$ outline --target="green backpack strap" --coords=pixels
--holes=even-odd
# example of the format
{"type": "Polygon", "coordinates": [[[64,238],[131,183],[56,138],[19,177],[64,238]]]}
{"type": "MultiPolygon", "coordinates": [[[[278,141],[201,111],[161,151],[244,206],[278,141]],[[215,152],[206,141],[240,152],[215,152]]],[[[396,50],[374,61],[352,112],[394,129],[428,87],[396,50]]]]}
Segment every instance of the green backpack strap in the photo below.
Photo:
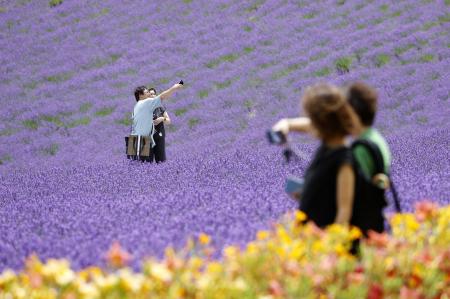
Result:
{"type": "Polygon", "coordinates": [[[369,151],[370,155],[373,159],[375,166],[375,173],[385,173],[384,165],[384,161],[381,152],[376,144],[369,140],[363,139],[356,139],[352,144],[352,150],[353,150],[358,146],[362,146],[369,151]]]}
{"type": "MultiPolygon", "coordinates": [[[[382,173],[386,174],[390,181],[390,188],[393,196],[395,209],[399,214],[401,211],[401,207],[399,197],[391,177],[390,178],[390,174],[385,172],[384,165],[384,160],[381,152],[378,146],[373,142],[369,140],[365,139],[357,139],[352,143],[351,147],[353,151],[357,146],[362,146],[368,150],[373,159],[375,166],[375,173],[382,173]]],[[[371,178],[367,178],[370,180],[371,182],[371,178]]]]}

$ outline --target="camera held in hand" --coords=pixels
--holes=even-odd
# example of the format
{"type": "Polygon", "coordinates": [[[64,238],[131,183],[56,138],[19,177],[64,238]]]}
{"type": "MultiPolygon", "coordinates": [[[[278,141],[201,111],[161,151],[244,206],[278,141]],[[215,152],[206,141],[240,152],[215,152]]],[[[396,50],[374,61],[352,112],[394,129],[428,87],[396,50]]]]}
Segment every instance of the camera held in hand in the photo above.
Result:
{"type": "Polygon", "coordinates": [[[269,141],[269,143],[279,145],[285,144],[287,141],[286,135],[279,131],[268,130],[266,133],[266,135],[269,141]]]}
{"type": "Polygon", "coordinates": [[[304,179],[293,176],[291,176],[286,179],[285,184],[285,191],[292,199],[296,200],[300,200],[304,185],[304,179]]]}

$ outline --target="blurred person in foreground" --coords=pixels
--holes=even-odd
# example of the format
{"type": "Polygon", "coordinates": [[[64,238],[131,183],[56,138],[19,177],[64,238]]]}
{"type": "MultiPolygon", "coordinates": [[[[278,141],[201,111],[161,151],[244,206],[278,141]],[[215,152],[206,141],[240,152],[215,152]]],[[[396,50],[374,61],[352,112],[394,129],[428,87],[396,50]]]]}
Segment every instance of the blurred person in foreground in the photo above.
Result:
{"type": "MultiPolygon", "coordinates": [[[[166,137],[165,129],[165,125],[171,124],[171,120],[167,111],[165,107],[162,105],[156,108],[153,112],[153,121],[155,128],[154,135],[153,133],[153,138],[155,142],[155,146],[152,151],[149,158],[151,162],[155,161],[157,163],[163,162],[166,160],[165,141],[165,135],[166,137]]],[[[152,87],[153,88],[149,88],[150,96],[152,98],[156,97],[156,89],[152,87]]]]}
{"type": "MultiPolygon", "coordinates": [[[[135,105],[133,110],[131,135],[149,136],[151,140],[151,146],[152,148],[156,146],[153,136],[155,129],[155,124],[153,120],[153,113],[155,109],[162,106],[162,100],[165,100],[171,97],[174,92],[182,88],[183,84],[176,84],[156,97],[156,90],[150,90],[144,86],[140,86],[135,89],[134,95],[137,102],[135,105]]],[[[141,157],[141,160],[146,161],[150,161],[150,157],[141,157]]]]}
{"type": "MultiPolygon", "coordinates": [[[[365,234],[370,230],[380,232],[384,231],[384,216],[382,211],[386,204],[384,197],[384,191],[390,184],[389,180],[382,176],[380,178],[380,172],[389,175],[390,171],[391,158],[391,154],[387,143],[383,137],[373,126],[377,109],[378,96],[376,91],[366,84],[359,82],[355,82],[343,90],[347,101],[357,116],[354,120],[354,124],[351,132],[355,140],[352,147],[352,152],[355,162],[355,168],[357,172],[357,194],[360,199],[356,200],[355,207],[359,212],[354,216],[353,223],[361,228],[365,234]],[[372,152],[374,147],[380,154],[378,160],[382,160],[381,168],[376,158],[372,152]],[[380,188],[373,188],[370,183],[381,185],[380,188]],[[365,145],[369,142],[369,146],[365,145]]],[[[273,130],[282,132],[286,134],[291,131],[304,132],[311,132],[313,127],[311,119],[304,117],[289,119],[283,119],[274,125],[273,130]]]]}
{"type": "MultiPolygon", "coordinates": [[[[309,219],[321,228],[334,223],[349,225],[352,217],[355,194],[355,170],[351,150],[346,145],[346,136],[350,134],[355,124],[354,120],[356,116],[339,88],[329,84],[319,84],[307,88],[302,99],[303,109],[308,118],[296,119],[301,125],[307,127],[310,132],[322,142],[315,153],[312,161],[305,172],[303,188],[300,197],[299,209],[307,214],[309,219]]],[[[286,124],[293,124],[290,120],[285,119],[276,124],[273,129],[287,134],[290,128],[286,124]]]]}

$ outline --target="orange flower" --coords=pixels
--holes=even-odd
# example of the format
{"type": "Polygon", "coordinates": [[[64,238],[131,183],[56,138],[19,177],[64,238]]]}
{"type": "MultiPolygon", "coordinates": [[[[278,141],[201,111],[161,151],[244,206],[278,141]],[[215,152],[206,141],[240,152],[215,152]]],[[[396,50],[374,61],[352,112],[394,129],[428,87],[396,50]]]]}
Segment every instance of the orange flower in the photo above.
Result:
{"type": "Polygon", "coordinates": [[[386,247],[389,241],[388,235],[385,233],[378,233],[374,231],[370,230],[369,232],[368,230],[368,236],[367,243],[376,247],[382,248],[386,247]]]}
{"type": "Polygon", "coordinates": [[[438,207],[436,204],[429,201],[424,201],[417,203],[415,206],[415,210],[416,216],[419,221],[431,220],[432,219],[437,215],[438,211],[438,207]]]}
{"type": "Polygon", "coordinates": [[[120,246],[119,242],[115,241],[107,252],[106,257],[108,264],[112,266],[117,268],[125,266],[131,259],[131,255],[120,246]]]}

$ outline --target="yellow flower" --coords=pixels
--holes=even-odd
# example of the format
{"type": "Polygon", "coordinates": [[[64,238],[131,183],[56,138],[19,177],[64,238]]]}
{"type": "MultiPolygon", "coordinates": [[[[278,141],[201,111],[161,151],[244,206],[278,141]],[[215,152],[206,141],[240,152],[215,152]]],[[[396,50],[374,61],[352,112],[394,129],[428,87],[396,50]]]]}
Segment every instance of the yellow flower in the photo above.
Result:
{"type": "Polygon", "coordinates": [[[207,265],[207,272],[212,274],[216,274],[221,272],[223,268],[222,269],[222,264],[218,262],[212,262],[207,265]]]}
{"type": "Polygon", "coordinates": [[[0,287],[9,283],[15,280],[16,279],[16,275],[15,274],[12,270],[8,269],[7,268],[0,276],[0,287]]]}
{"type": "Polygon", "coordinates": [[[141,288],[142,284],[143,286],[144,276],[141,274],[134,274],[128,269],[124,269],[119,271],[119,276],[121,284],[125,290],[130,291],[134,293],[138,292],[141,288]]]}
{"type": "Polygon", "coordinates": [[[298,244],[296,244],[292,250],[289,255],[290,258],[295,259],[299,259],[304,253],[304,247],[302,245],[298,244]]]}
{"type": "Polygon", "coordinates": [[[65,269],[65,270],[58,274],[57,275],[55,279],[56,283],[61,286],[67,285],[68,284],[75,279],[75,275],[73,271],[70,269],[65,269]]]}
{"type": "Polygon", "coordinates": [[[264,240],[268,238],[269,236],[269,232],[265,230],[261,230],[257,232],[257,239],[260,240],[264,240]]]}
{"type": "Polygon", "coordinates": [[[413,266],[412,273],[420,277],[424,276],[423,275],[423,265],[416,264],[413,266]]]}
{"type": "Polygon", "coordinates": [[[258,252],[258,248],[256,244],[253,242],[251,242],[247,244],[247,253],[250,254],[256,254],[258,252]]]}
{"type": "Polygon", "coordinates": [[[195,270],[196,270],[200,268],[203,264],[203,260],[200,258],[195,256],[190,259],[190,265],[194,271],[195,270]]]}
{"type": "Polygon", "coordinates": [[[286,253],[285,249],[281,246],[279,246],[275,248],[275,251],[277,255],[281,258],[282,258],[286,257],[286,253]]]}
{"type": "Polygon", "coordinates": [[[118,277],[112,274],[105,277],[103,276],[95,276],[94,278],[94,282],[97,287],[102,291],[106,292],[114,288],[119,281],[118,277]]]}
{"type": "Polygon", "coordinates": [[[307,219],[307,217],[305,213],[301,211],[297,210],[295,213],[295,220],[298,222],[302,222],[307,219]]]}
{"type": "Polygon", "coordinates": [[[45,265],[43,265],[42,272],[43,275],[50,278],[56,278],[56,277],[64,274],[65,272],[70,270],[70,266],[68,261],[64,260],[49,259],[45,265]]]}
{"type": "Polygon", "coordinates": [[[247,283],[245,281],[242,277],[238,277],[233,283],[233,287],[238,290],[243,291],[247,289],[248,287],[247,283]]]}
{"type": "Polygon", "coordinates": [[[414,232],[418,230],[420,226],[418,222],[417,222],[415,218],[411,217],[407,217],[406,220],[406,225],[409,230],[414,231],[414,232]]]}
{"type": "Polygon", "coordinates": [[[338,255],[341,255],[347,253],[347,251],[345,247],[340,243],[335,245],[334,250],[338,255]]]}
{"type": "Polygon", "coordinates": [[[320,241],[314,241],[312,245],[312,251],[315,252],[323,252],[323,251],[325,248],[322,242],[320,241]]]}
{"type": "Polygon", "coordinates": [[[233,246],[226,246],[223,251],[225,256],[228,258],[235,258],[237,255],[239,251],[237,247],[233,246]]]}
{"type": "Polygon", "coordinates": [[[83,283],[79,285],[78,291],[82,297],[80,298],[88,298],[90,299],[99,297],[99,292],[95,286],[91,283],[83,283]]]}
{"type": "Polygon", "coordinates": [[[209,276],[205,274],[206,275],[202,275],[196,282],[197,287],[199,290],[203,290],[207,288],[211,282],[212,281],[210,277],[209,276]]]}
{"type": "Polygon", "coordinates": [[[20,287],[16,287],[12,289],[13,296],[11,297],[5,297],[7,298],[28,299],[26,295],[27,295],[27,292],[25,288],[18,286],[20,287]]]}
{"type": "Polygon", "coordinates": [[[350,238],[353,240],[360,238],[362,235],[361,230],[359,228],[355,227],[351,227],[350,232],[350,238]]]}
{"type": "Polygon", "coordinates": [[[170,281],[172,278],[172,274],[164,264],[156,263],[151,266],[151,275],[156,278],[164,282],[170,282],[170,281]]]}
{"type": "Polygon", "coordinates": [[[330,225],[329,225],[326,230],[327,232],[328,233],[332,235],[343,235],[346,231],[346,227],[339,224],[334,223],[330,225]]]}
{"type": "Polygon", "coordinates": [[[208,245],[210,243],[211,239],[207,234],[201,233],[198,238],[199,242],[203,245],[208,245]]]}
{"type": "Polygon", "coordinates": [[[395,265],[395,262],[393,257],[387,257],[384,261],[385,266],[386,270],[392,270],[395,265]]]}
{"type": "Polygon", "coordinates": [[[288,245],[291,244],[292,240],[288,233],[287,232],[282,226],[278,226],[277,229],[277,235],[281,240],[281,242],[288,245]]]}

